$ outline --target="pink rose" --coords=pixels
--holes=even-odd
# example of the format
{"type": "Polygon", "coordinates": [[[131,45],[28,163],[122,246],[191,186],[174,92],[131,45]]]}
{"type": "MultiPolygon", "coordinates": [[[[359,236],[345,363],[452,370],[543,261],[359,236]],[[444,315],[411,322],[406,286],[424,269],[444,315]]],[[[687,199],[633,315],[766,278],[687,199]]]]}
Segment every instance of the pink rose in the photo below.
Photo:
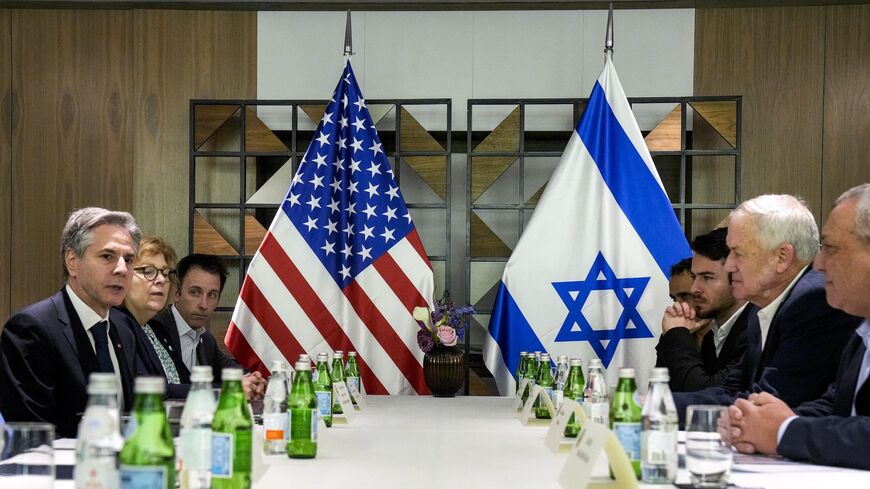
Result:
{"type": "Polygon", "coordinates": [[[456,330],[449,326],[437,326],[437,336],[441,343],[445,346],[455,346],[457,343],[457,337],[456,330]]]}

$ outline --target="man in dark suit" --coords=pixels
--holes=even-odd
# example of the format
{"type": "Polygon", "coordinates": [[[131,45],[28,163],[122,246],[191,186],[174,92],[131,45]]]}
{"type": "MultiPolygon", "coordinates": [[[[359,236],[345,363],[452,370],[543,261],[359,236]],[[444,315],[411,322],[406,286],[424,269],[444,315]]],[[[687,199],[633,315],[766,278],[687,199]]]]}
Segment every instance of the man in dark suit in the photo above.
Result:
{"type": "Polygon", "coordinates": [[[663,333],[657,346],[657,366],[669,368],[670,387],[675,392],[700,390],[708,387],[722,385],[730,372],[738,367],[744,353],[746,341],[746,328],[749,315],[755,311],[754,306],[747,307],[746,301],[734,299],[729,272],[724,271],[724,262],[729,252],[726,242],[727,228],[721,228],[697,237],[692,242],[693,257],[690,272],[693,281],[691,286],[692,300],[691,305],[679,300],[665,312],[662,327],[663,333]],[[700,351],[695,346],[695,341],[691,332],[699,322],[694,319],[709,320],[710,329],[703,338],[700,351]],[[676,307],[685,308],[689,317],[674,312],[676,307]]]}
{"type": "Polygon", "coordinates": [[[829,306],[825,300],[824,280],[821,274],[809,267],[818,249],[818,230],[813,215],[799,199],[787,195],[763,195],[743,203],[731,213],[726,241],[730,250],[724,269],[731,273],[733,293],[737,299],[746,300],[759,308],[758,312],[750,316],[747,331],[747,347],[742,361],[721,386],[690,393],[674,393],[678,414],[683,420],[686,405],[699,404],[731,405],[739,395],[762,391],[774,393],[791,406],[820,397],[835,378],[839,357],[860,319],[829,306]]]}
{"type": "Polygon", "coordinates": [[[141,234],[131,214],[98,208],[86,208],[72,212],[63,231],[61,254],[66,285],[53,296],[26,307],[12,316],[7,322],[0,337],[0,410],[7,421],[40,421],[54,424],[58,437],[74,437],[87,400],[86,386],[91,372],[110,372],[115,374],[123,409],[129,409],[133,400],[133,378],[136,372],[136,346],[129,319],[111,307],[121,304],[131,283],[133,258],[139,245],[141,234]]]}
{"type": "MultiPolygon", "coordinates": [[[[819,464],[842,466],[870,470],[870,385],[867,379],[870,374],[870,277],[870,183],[848,190],[839,198],[824,227],[821,250],[815,259],[815,267],[824,274],[827,300],[831,306],[865,318],[843,352],[836,380],[819,399],[801,404],[792,411],[786,403],[767,393],[751,395],[747,400],[739,399],[729,410],[734,428],[734,445],[745,453],[761,452],[819,464]]],[[[819,359],[807,354],[806,363],[814,363],[819,359]]]]}
{"type": "MultiPolygon", "coordinates": [[[[214,371],[215,381],[218,385],[221,380],[221,370],[228,367],[241,369],[240,365],[221,351],[214,337],[208,330],[208,323],[217,306],[228,275],[226,267],[216,256],[202,254],[193,254],[184,258],[178,263],[177,270],[179,285],[175,292],[175,303],[167,310],[154,317],[153,321],[162,324],[170,342],[171,350],[177,354],[183,365],[178,368],[181,384],[190,383],[190,372],[194,365],[211,365],[214,371]]],[[[261,399],[265,391],[266,381],[259,372],[253,372],[244,376],[242,380],[243,386],[250,399],[261,399]]]]}

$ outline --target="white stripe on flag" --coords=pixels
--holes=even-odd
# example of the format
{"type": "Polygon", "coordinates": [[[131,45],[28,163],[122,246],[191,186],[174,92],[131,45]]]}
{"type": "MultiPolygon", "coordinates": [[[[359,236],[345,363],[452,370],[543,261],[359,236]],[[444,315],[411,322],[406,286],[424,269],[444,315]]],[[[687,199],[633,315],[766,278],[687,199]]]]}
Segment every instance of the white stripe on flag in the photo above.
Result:
{"type": "MultiPolygon", "coordinates": [[[[397,264],[399,268],[403,270],[408,278],[412,282],[419,293],[426,301],[430,309],[434,308],[433,300],[434,294],[434,282],[431,280],[423,280],[415,282],[414,277],[422,278],[432,274],[431,269],[428,264],[406,238],[401,240],[388,251],[390,255],[397,264]]],[[[416,335],[416,329],[413,334],[416,335]]]]}
{"type": "Polygon", "coordinates": [[[255,316],[244,302],[239,297],[234,314],[234,321],[240,333],[242,333],[251,348],[261,360],[264,365],[271,368],[271,362],[275,360],[286,360],[293,368],[293,359],[285,359],[283,355],[274,344],[255,316]]]}
{"type": "MultiPolygon", "coordinates": [[[[350,303],[297,230],[283,212],[279,212],[273,224],[271,231],[278,242],[288,255],[296,258],[293,262],[306,280],[324,303],[326,308],[349,338],[356,350],[365,360],[372,372],[392,395],[403,393],[410,387],[402,373],[356,313],[350,303]]],[[[295,324],[291,322],[295,335],[295,324]]]]}

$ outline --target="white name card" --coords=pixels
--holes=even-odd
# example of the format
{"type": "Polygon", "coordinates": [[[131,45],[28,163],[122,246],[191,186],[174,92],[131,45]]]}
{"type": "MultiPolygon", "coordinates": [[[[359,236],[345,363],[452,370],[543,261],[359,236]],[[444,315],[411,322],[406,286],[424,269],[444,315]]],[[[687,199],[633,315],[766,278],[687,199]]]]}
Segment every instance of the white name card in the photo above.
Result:
{"type": "Polygon", "coordinates": [[[352,399],[356,401],[356,405],[360,411],[367,409],[367,401],[364,394],[359,391],[354,383],[349,383],[351,384],[347,384],[352,399]]]}
{"type": "MultiPolygon", "coordinates": [[[[531,391],[520,415],[520,420],[523,425],[528,425],[530,421],[536,419],[533,412],[535,403],[539,396],[543,398],[551,419],[556,413],[555,408],[549,396],[539,385],[535,385],[531,391]]],[[[542,422],[549,424],[549,420],[539,420],[542,422]]]]}
{"type": "Polygon", "coordinates": [[[597,423],[586,423],[567,458],[559,477],[559,484],[566,489],[608,488],[629,489],[638,489],[638,482],[630,462],[624,450],[619,443],[614,433],[606,427],[597,423]],[[590,483],[592,472],[596,462],[602,451],[606,452],[609,464],[615,480],[590,483]]]}
{"type": "Polygon", "coordinates": [[[564,399],[562,405],[551,422],[545,440],[545,444],[553,453],[558,453],[564,442],[573,443],[574,440],[566,440],[563,435],[572,414],[575,416],[575,420],[583,427],[586,423],[587,419],[581,405],[572,399],[564,399]]]}
{"type": "Polygon", "coordinates": [[[351,400],[350,394],[348,391],[346,383],[341,381],[333,383],[333,387],[334,393],[340,404],[344,414],[334,414],[334,417],[339,416],[344,417],[349,424],[355,418],[356,413],[351,400]]]}
{"type": "Polygon", "coordinates": [[[519,387],[515,396],[515,404],[514,408],[519,411],[523,407],[522,396],[523,393],[527,387],[529,383],[529,379],[525,378],[522,378],[519,387]]]}

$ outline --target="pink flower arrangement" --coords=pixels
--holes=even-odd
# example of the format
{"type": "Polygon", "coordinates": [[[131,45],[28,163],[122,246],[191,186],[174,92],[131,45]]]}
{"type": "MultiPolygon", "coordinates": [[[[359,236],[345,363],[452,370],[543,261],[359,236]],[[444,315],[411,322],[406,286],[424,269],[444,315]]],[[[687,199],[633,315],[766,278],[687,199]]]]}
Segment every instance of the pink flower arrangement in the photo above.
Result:
{"type": "Polygon", "coordinates": [[[438,344],[450,347],[456,346],[460,340],[464,340],[464,334],[466,326],[466,317],[474,312],[471,305],[457,308],[453,302],[449,300],[449,293],[445,291],[444,296],[434,301],[435,309],[430,311],[428,307],[416,307],[413,312],[413,316],[417,321],[421,329],[417,332],[417,339],[418,345],[424,353],[430,353],[434,348],[438,344]]]}

